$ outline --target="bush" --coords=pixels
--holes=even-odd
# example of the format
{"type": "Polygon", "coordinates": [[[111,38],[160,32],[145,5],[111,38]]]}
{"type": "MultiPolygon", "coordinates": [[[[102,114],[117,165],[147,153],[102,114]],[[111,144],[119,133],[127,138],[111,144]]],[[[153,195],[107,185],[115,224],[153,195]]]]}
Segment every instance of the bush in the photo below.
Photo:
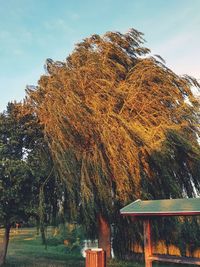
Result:
{"type": "Polygon", "coordinates": [[[62,245],[65,252],[66,253],[71,253],[80,254],[81,252],[82,247],[84,238],[84,233],[81,227],[81,226],[74,224],[70,224],[66,223],[68,224],[60,224],[58,227],[57,234],[48,238],[47,239],[47,245],[50,246],[58,246],[62,245]]]}
{"type": "Polygon", "coordinates": [[[49,237],[47,240],[47,245],[50,246],[57,246],[61,244],[62,244],[62,240],[58,238],[54,237],[49,237]]]}

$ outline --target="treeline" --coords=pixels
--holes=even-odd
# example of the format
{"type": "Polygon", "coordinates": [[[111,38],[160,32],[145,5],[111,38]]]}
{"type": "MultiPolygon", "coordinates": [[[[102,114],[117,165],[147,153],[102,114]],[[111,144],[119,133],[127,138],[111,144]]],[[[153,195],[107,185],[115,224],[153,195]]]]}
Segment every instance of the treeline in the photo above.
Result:
{"type": "MultiPolygon", "coordinates": [[[[131,243],[142,240],[142,230],[140,224],[134,224],[126,218],[120,216],[119,209],[130,202],[139,199],[153,199],[195,197],[199,195],[200,185],[199,109],[199,102],[190,89],[194,86],[200,87],[194,78],[187,76],[181,77],[167,67],[161,57],[151,55],[149,49],[144,46],[143,34],[133,29],[127,33],[109,32],[102,36],[94,35],[77,44],[71,55],[67,57],[66,61],[60,62],[48,59],[46,63],[47,74],[41,76],[37,86],[27,88],[24,104],[10,104],[5,112],[1,114],[1,142],[0,149],[1,171],[0,198],[3,205],[0,209],[1,222],[6,226],[18,217],[35,216],[40,222],[42,233],[44,222],[47,218],[53,222],[61,209],[67,220],[75,221],[83,225],[89,238],[98,238],[100,247],[105,249],[109,258],[111,251],[111,238],[115,256],[124,258],[131,250],[131,243]]],[[[155,229],[158,238],[163,237],[170,242],[178,224],[172,219],[164,231],[160,224],[155,229]]],[[[197,222],[193,221],[192,229],[196,231],[197,222]]],[[[179,243],[184,240],[180,236],[179,243]]]]}

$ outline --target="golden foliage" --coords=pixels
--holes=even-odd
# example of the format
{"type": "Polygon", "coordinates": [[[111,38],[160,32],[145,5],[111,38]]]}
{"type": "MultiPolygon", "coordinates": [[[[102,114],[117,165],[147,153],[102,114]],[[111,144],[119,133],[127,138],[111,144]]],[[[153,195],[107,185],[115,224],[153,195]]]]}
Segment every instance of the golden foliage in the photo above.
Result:
{"type": "Polygon", "coordinates": [[[73,53],[67,58],[66,62],[51,62],[47,64],[49,74],[41,77],[36,90],[27,90],[28,96],[27,101],[32,107],[38,116],[50,145],[54,158],[62,175],[66,180],[69,191],[73,191],[80,168],[81,198],[89,201],[94,195],[93,188],[95,184],[103,199],[111,191],[113,181],[116,189],[115,194],[118,199],[126,201],[133,193],[137,199],[141,193],[140,184],[141,168],[151,178],[151,171],[146,159],[153,150],[159,150],[164,139],[166,131],[170,129],[181,131],[185,129],[197,130],[194,109],[199,104],[193,97],[190,87],[193,79],[180,77],[167,68],[164,64],[151,57],[145,57],[149,50],[143,47],[142,34],[133,29],[128,34],[113,33],[109,32],[103,36],[93,35],[77,45],[73,53]],[[66,151],[71,151],[71,156],[66,156],[66,151]],[[185,103],[186,96],[191,103],[185,103]],[[82,162],[79,169],[77,162],[82,162]]]}

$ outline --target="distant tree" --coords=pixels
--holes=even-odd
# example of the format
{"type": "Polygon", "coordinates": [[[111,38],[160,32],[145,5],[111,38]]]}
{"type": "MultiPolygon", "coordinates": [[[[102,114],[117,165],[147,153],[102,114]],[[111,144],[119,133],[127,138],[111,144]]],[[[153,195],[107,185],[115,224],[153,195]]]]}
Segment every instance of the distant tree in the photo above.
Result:
{"type": "MultiPolygon", "coordinates": [[[[5,229],[4,239],[0,253],[0,266],[5,262],[9,239],[10,228],[18,222],[26,222],[32,216],[41,221],[41,230],[43,225],[41,218],[46,216],[47,207],[46,203],[50,206],[51,200],[55,196],[54,192],[56,187],[52,185],[52,180],[54,180],[50,156],[46,150],[47,149],[40,126],[34,116],[30,114],[23,115],[21,114],[22,106],[16,103],[9,103],[6,111],[0,114],[0,223],[5,229]],[[45,199],[41,199],[40,191],[44,194],[45,199]]],[[[51,207],[49,207],[49,214],[51,214],[51,207]]]]}
{"type": "Polygon", "coordinates": [[[52,156],[61,177],[66,184],[67,205],[72,214],[77,213],[87,229],[90,236],[94,236],[98,232],[99,244],[110,256],[110,224],[113,224],[115,236],[113,242],[116,254],[120,255],[124,245],[119,238],[119,230],[128,223],[122,219],[118,219],[120,207],[138,198],[161,198],[178,197],[184,195],[193,196],[200,188],[200,172],[195,171],[195,167],[199,167],[199,145],[197,141],[199,117],[199,103],[192,94],[191,86],[199,86],[196,80],[187,76],[181,77],[166,67],[161,58],[148,56],[150,49],[143,47],[144,40],[141,33],[133,29],[127,33],[109,32],[102,36],[93,35],[77,45],[75,49],[65,62],[47,61],[47,75],[42,76],[36,88],[27,90],[27,102],[37,115],[43,127],[45,136],[51,150],[52,156]]]}
{"type": "Polygon", "coordinates": [[[26,141],[24,142],[26,154],[26,161],[29,167],[34,178],[34,194],[31,203],[34,208],[32,210],[32,215],[37,221],[37,223],[40,228],[42,238],[42,242],[46,245],[45,230],[45,225],[50,224],[56,227],[57,221],[58,212],[60,208],[59,205],[61,205],[63,196],[63,191],[62,186],[58,177],[56,168],[52,160],[51,153],[49,150],[47,143],[44,137],[41,125],[38,123],[38,119],[36,115],[30,111],[29,107],[24,104],[22,105],[18,105],[18,119],[22,122],[23,126],[23,131],[26,141]]]}
{"type": "Polygon", "coordinates": [[[0,256],[0,265],[4,263],[6,256],[9,239],[9,234],[11,226],[16,222],[27,220],[27,217],[31,201],[32,195],[32,185],[33,177],[30,169],[25,159],[25,155],[23,150],[24,146],[24,135],[23,130],[17,119],[15,106],[13,104],[9,104],[6,112],[0,114],[0,204],[0,223],[5,227],[5,233],[3,242],[2,249],[0,256]]]}

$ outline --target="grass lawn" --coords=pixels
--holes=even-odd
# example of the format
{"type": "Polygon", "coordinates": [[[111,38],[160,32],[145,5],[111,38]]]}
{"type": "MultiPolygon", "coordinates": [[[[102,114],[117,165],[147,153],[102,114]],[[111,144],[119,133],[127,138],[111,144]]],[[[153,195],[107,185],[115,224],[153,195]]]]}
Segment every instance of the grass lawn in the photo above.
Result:
{"type": "MultiPolygon", "coordinates": [[[[16,231],[12,228],[11,233],[10,240],[7,257],[7,261],[4,267],[33,267],[37,266],[44,267],[85,267],[85,259],[78,253],[74,254],[67,252],[66,245],[48,246],[46,251],[43,245],[41,245],[41,239],[36,234],[36,228],[23,228],[16,231]]],[[[108,265],[108,267],[143,267],[143,265],[135,263],[131,263],[111,261],[108,265]]],[[[2,239],[4,231],[0,230],[0,244],[2,239]]]]}
{"type": "MultiPolygon", "coordinates": [[[[30,228],[24,229],[22,228],[17,231],[11,230],[11,236],[8,250],[6,267],[22,267],[26,266],[27,267],[38,266],[45,267],[49,266],[54,267],[59,267],[68,266],[70,267],[75,266],[80,267],[84,266],[84,259],[79,255],[72,254],[66,253],[66,248],[64,245],[52,246],[48,246],[47,251],[41,243],[41,239],[36,235],[36,231],[34,228],[30,228]]],[[[0,241],[3,235],[3,231],[1,229],[0,234],[0,241]]]]}
{"type": "MultiPolygon", "coordinates": [[[[85,267],[85,259],[78,253],[74,254],[70,253],[65,245],[49,246],[45,249],[43,245],[41,245],[41,239],[36,234],[36,228],[22,228],[17,231],[13,229],[11,230],[10,241],[8,251],[6,265],[5,263],[4,267],[64,267],[85,267]]],[[[133,262],[121,262],[112,260],[108,263],[107,267],[144,267],[144,264],[133,262]]],[[[178,267],[181,265],[157,264],[153,263],[153,267],[178,267]]],[[[0,243],[2,242],[3,232],[0,228],[0,243]]]]}

